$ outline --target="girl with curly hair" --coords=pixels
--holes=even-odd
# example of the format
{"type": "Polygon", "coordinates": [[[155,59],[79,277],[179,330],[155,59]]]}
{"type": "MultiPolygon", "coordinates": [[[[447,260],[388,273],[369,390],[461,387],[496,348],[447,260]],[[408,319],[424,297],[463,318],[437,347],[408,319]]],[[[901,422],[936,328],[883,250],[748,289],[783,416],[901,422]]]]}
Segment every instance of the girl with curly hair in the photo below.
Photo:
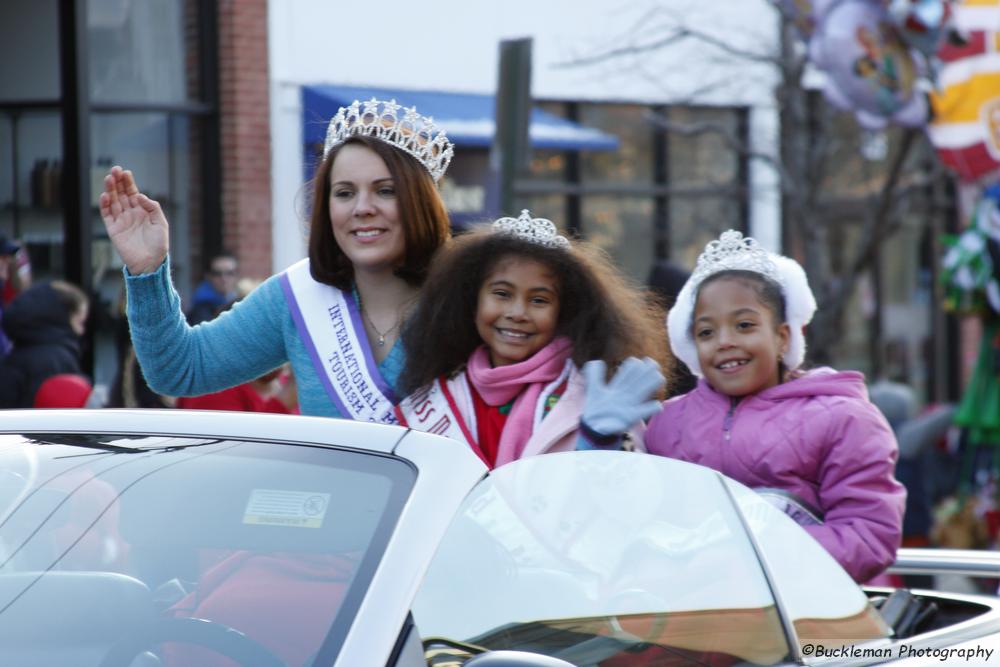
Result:
{"type": "Polygon", "coordinates": [[[519,219],[505,218],[459,237],[436,258],[424,291],[402,336],[408,359],[400,378],[400,390],[411,394],[396,408],[401,424],[463,440],[491,468],[526,456],[572,449],[616,446],[629,431],[634,438],[642,433],[643,421],[658,409],[654,395],[664,382],[658,364],[668,358],[659,310],[614,269],[599,250],[580,240],[571,243],[557,233],[554,224],[523,211],[519,219]],[[608,368],[615,372],[607,383],[608,368]]]}

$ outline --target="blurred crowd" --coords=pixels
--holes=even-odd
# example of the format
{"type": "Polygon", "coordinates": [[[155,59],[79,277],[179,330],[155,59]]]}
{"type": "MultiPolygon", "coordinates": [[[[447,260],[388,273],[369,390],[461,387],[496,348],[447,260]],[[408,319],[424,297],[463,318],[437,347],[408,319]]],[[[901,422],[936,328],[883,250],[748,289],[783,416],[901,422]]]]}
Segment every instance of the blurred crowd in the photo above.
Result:
{"type": "MultiPolygon", "coordinates": [[[[90,298],[79,286],[60,280],[32,282],[31,262],[25,248],[18,243],[0,236],[0,409],[23,408],[96,408],[109,407],[226,410],[298,414],[296,387],[290,368],[285,365],[245,384],[202,396],[178,398],[157,394],[147,385],[132,349],[122,295],[115,320],[118,362],[114,380],[110,387],[94,384],[82,368],[82,346],[90,313],[90,298]]],[[[229,252],[222,252],[212,257],[185,313],[189,323],[194,325],[211,320],[248,294],[257,285],[257,281],[239,276],[237,258],[229,252]]]]}

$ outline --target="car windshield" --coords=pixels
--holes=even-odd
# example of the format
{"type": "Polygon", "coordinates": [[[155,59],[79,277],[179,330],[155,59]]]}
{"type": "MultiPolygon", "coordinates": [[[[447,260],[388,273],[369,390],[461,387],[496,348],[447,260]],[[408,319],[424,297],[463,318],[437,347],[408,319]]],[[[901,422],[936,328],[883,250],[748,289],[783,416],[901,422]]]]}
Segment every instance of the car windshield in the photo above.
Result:
{"type": "Polygon", "coordinates": [[[431,661],[458,662],[485,649],[517,649],[555,656],[576,665],[731,664],[770,665],[791,658],[795,631],[814,637],[849,637],[853,642],[886,636],[888,631],[862,593],[814,540],[754,493],[708,469],[669,459],[618,452],[547,454],[498,468],[469,495],[443,540],[413,607],[414,619],[431,661]],[[828,577],[804,596],[801,585],[779,604],[771,590],[788,577],[801,577],[809,565],[819,568],[805,578],[828,577]],[[795,630],[785,630],[781,615],[791,613],[795,630]],[[772,581],[767,578],[760,554],[769,564],[772,581]],[[829,599],[826,589],[842,589],[829,599]]]}
{"type": "Polygon", "coordinates": [[[416,473],[407,463],[384,455],[286,444],[174,437],[0,435],[0,665],[130,665],[134,656],[156,647],[158,665],[232,665],[231,658],[242,664],[332,664],[413,484],[416,473]]]}

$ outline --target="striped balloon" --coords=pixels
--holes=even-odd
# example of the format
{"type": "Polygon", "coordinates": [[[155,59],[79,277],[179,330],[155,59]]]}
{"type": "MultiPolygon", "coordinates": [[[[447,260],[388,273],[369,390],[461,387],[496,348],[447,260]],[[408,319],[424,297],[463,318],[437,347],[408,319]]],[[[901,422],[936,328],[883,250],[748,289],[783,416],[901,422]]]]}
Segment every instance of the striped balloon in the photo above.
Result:
{"type": "Polygon", "coordinates": [[[1000,175],[1000,0],[961,0],[953,6],[955,26],[966,40],[964,45],[956,45],[946,42],[937,53],[942,63],[937,76],[937,90],[930,95],[934,117],[926,130],[942,161],[966,181],[977,181],[991,175],[1000,175]]]}

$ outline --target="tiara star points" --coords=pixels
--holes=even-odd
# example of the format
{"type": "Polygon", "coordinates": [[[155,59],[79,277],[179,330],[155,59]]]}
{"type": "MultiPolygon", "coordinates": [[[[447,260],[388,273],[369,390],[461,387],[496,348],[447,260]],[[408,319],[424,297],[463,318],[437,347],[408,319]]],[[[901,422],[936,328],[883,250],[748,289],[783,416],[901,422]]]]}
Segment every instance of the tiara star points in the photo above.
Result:
{"type": "Polygon", "coordinates": [[[414,107],[404,108],[394,100],[382,101],[373,98],[364,102],[356,100],[346,107],[341,107],[329,123],[324,144],[323,157],[327,157],[332,149],[354,136],[367,136],[381,140],[411,155],[428,171],[435,182],[439,181],[447,169],[454,155],[454,147],[443,131],[435,126],[432,118],[421,116],[414,107]]]}
{"type": "Polygon", "coordinates": [[[708,277],[719,272],[729,270],[744,270],[762,274],[781,284],[778,268],[768,253],[753,237],[743,237],[741,232],[734,230],[727,230],[720,235],[719,239],[710,241],[698,258],[696,266],[691,278],[694,284],[699,284],[708,277]]]}
{"type": "Polygon", "coordinates": [[[568,248],[570,244],[567,238],[559,234],[556,225],[550,220],[543,218],[532,218],[528,209],[523,209],[518,218],[504,217],[497,219],[493,224],[493,230],[497,233],[508,234],[527,241],[550,248],[568,248]]]}

